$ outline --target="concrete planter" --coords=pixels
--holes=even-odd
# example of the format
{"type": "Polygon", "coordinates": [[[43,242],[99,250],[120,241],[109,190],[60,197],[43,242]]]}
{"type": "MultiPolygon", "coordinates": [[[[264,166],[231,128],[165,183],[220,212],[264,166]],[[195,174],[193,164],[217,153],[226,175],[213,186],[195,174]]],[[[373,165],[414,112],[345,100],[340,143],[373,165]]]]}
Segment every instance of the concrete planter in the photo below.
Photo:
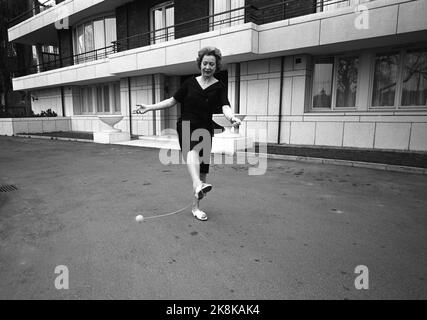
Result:
{"type": "Polygon", "coordinates": [[[71,118],[67,117],[54,117],[50,118],[46,117],[36,117],[32,118],[0,118],[0,135],[12,136],[18,134],[43,133],[48,132],[67,131],[71,131],[71,118]]]}

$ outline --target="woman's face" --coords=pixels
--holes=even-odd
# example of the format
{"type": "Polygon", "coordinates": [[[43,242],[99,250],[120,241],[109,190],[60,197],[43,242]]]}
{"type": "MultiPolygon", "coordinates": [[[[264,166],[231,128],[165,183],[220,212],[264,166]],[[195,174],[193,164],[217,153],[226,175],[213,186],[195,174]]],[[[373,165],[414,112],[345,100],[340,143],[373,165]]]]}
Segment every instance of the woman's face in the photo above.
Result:
{"type": "Polygon", "coordinates": [[[202,60],[201,65],[201,70],[202,76],[208,77],[213,76],[215,72],[217,67],[216,64],[216,60],[215,56],[209,55],[205,55],[202,60]]]}

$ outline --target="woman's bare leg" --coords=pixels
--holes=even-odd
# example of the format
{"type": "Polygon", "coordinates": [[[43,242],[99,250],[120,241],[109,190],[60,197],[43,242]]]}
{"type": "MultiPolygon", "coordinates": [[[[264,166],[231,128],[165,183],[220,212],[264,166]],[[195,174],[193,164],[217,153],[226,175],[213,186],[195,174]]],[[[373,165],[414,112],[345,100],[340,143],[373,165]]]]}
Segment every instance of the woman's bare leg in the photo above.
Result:
{"type": "MultiPolygon", "coordinates": [[[[193,209],[195,210],[199,209],[200,199],[199,201],[198,197],[194,197],[193,205],[193,209]]],[[[204,183],[208,182],[207,181],[207,174],[205,173],[200,173],[200,180],[204,183]]]]}
{"type": "Polygon", "coordinates": [[[193,187],[193,191],[203,183],[200,179],[200,164],[198,152],[191,150],[191,151],[187,153],[187,159],[186,164],[187,162],[187,168],[190,174],[192,181],[193,187]]]}

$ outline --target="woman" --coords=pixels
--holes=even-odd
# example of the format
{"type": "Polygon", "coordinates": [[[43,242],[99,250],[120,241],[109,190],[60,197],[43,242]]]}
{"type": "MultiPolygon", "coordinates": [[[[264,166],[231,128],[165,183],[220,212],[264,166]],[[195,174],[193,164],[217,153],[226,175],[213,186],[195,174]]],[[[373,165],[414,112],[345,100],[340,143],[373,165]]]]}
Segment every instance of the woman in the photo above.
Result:
{"type": "Polygon", "coordinates": [[[225,86],[213,75],[221,69],[222,56],[219,49],[212,47],[207,47],[202,49],[198,52],[197,65],[201,72],[200,76],[192,77],[184,82],[180,89],[170,98],[152,105],[138,105],[139,107],[134,113],[142,114],[151,111],[169,108],[181,102],[181,117],[177,123],[177,128],[180,146],[189,172],[192,179],[194,195],[194,200],[192,208],[193,216],[202,221],[206,221],[207,217],[206,213],[199,209],[199,201],[212,189],[212,185],[207,184],[207,175],[209,172],[209,161],[200,161],[203,156],[203,151],[208,152],[209,159],[213,133],[213,127],[212,114],[217,113],[221,110],[224,115],[231,123],[234,127],[238,127],[241,123],[240,119],[234,116],[228,100],[225,86]],[[209,143],[203,143],[203,136],[197,141],[191,141],[191,134],[198,129],[204,129],[208,134],[210,140],[209,143]],[[190,130],[188,135],[188,130],[183,130],[183,125],[188,125],[190,130]],[[202,146],[202,150],[198,151],[196,146],[202,146]],[[183,148],[183,146],[189,146],[189,148],[183,148]]]}

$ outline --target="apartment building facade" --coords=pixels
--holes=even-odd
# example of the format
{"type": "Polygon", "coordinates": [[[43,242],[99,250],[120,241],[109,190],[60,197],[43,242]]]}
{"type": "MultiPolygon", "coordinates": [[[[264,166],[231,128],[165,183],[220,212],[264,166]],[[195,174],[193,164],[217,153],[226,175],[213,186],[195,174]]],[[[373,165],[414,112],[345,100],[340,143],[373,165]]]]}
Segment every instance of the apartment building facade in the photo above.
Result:
{"type": "Polygon", "coordinates": [[[186,78],[198,73],[195,61],[199,49],[206,46],[216,46],[222,51],[225,68],[218,76],[227,86],[229,99],[235,112],[247,115],[240,133],[246,135],[257,130],[265,131],[264,142],[297,145],[344,147],[408,151],[427,151],[427,12],[427,0],[293,0],[275,1],[253,0],[146,0],[65,0],[51,2],[51,7],[23,20],[8,30],[10,41],[34,45],[34,54],[39,63],[13,79],[14,90],[31,91],[33,112],[51,109],[61,116],[70,117],[72,131],[96,132],[101,129],[98,115],[121,114],[124,118],[117,127],[136,136],[161,136],[168,128],[173,129],[180,114],[180,107],[142,115],[130,114],[137,104],[153,103],[172,96],[186,78]]]}

